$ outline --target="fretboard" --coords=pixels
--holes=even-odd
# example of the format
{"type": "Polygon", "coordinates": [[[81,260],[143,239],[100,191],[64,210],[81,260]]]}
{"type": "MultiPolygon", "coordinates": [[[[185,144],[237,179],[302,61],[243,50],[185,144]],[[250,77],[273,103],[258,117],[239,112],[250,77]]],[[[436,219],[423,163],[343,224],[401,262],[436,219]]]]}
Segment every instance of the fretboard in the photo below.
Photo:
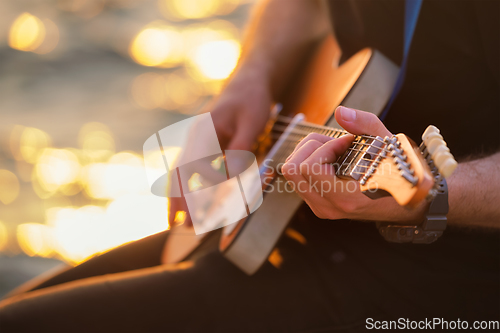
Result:
{"type": "MultiPolygon", "coordinates": [[[[300,122],[293,124],[285,117],[280,117],[274,125],[271,133],[276,140],[277,138],[278,149],[272,157],[272,161],[268,161],[268,165],[274,168],[284,163],[286,159],[293,151],[299,142],[311,133],[316,133],[335,138],[348,134],[345,130],[322,126],[306,122],[300,122]]],[[[358,179],[366,174],[369,166],[375,157],[374,155],[378,155],[381,150],[381,138],[364,135],[359,135],[354,138],[353,142],[346,152],[337,160],[338,166],[337,175],[358,179]]]]}

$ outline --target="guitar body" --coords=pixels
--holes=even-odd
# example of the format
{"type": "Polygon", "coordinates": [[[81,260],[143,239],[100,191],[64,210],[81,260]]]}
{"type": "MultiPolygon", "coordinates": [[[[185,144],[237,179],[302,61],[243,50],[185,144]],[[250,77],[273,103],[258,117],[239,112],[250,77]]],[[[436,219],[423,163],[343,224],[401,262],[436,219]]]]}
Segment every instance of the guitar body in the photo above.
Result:
{"type": "MultiPolygon", "coordinates": [[[[399,70],[397,66],[377,51],[370,49],[362,49],[339,67],[340,50],[332,37],[328,37],[320,44],[287,94],[289,98],[284,101],[280,114],[292,117],[300,114],[299,118],[313,124],[339,128],[333,116],[334,109],[340,105],[371,112],[377,115],[381,113],[392,93],[399,70]]],[[[250,275],[256,272],[267,259],[298,207],[302,204],[302,200],[295,192],[285,191],[265,191],[263,204],[250,216],[223,229],[220,238],[219,248],[223,255],[246,273],[250,275]]],[[[197,249],[208,235],[196,236],[193,229],[180,226],[173,229],[165,247],[163,263],[174,263],[189,257],[192,252],[197,249]]],[[[273,158],[271,149],[258,156],[258,160],[273,158]]],[[[286,182],[282,176],[277,176],[269,183],[273,185],[286,182]]],[[[280,139],[273,147],[280,144],[280,139]]]]}

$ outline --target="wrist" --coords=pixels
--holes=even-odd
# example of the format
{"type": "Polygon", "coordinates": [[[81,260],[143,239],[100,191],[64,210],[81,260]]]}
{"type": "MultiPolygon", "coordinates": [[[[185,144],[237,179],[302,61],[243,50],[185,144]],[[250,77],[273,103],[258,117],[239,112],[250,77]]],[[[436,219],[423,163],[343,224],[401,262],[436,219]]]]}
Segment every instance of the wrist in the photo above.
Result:
{"type": "Polygon", "coordinates": [[[267,57],[261,52],[253,52],[247,55],[243,54],[239,61],[233,74],[231,79],[243,77],[248,81],[261,83],[266,82],[270,82],[272,77],[272,69],[273,67],[269,57],[267,57]]]}
{"type": "Polygon", "coordinates": [[[278,67],[274,59],[263,52],[253,52],[242,57],[230,80],[230,84],[234,81],[235,84],[251,85],[263,87],[268,90],[273,100],[277,101],[280,94],[284,87],[285,81],[279,78],[284,75],[280,74],[278,67]]]}

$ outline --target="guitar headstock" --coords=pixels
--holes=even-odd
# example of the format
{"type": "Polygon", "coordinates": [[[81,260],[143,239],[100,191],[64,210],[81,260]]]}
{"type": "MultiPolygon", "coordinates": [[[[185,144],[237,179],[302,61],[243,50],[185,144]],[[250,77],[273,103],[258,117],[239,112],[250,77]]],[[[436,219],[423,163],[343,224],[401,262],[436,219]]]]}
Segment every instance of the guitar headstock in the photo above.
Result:
{"type": "MultiPolygon", "coordinates": [[[[437,170],[444,178],[448,178],[454,171],[458,165],[442,137],[438,128],[430,124],[421,136],[423,141],[420,148],[424,157],[432,170],[435,166],[437,170]]],[[[437,171],[433,170],[433,174],[437,175],[437,171]]]]}
{"type": "Polygon", "coordinates": [[[443,177],[447,177],[452,174],[457,165],[446,144],[436,127],[430,125],[423,134],[423,144],[419,147],[404,134],[384,138],[385,145],[381,147],[380,152],[366,173],[360,181],[360,189],[368,196],[374,198],[379,197],[381,193],[389,193],[401,206],[416,206],[424,200],[433,198],[439,189],[439,184],[443,177]]]}
{"type": "Polygon", "coordinates": [[[415,206],[425,199],[429,192],[434,187],[434,180],[430,169],[423,157],[418,147],[404,134],[399,134],[390,138],[386,137],[384,141],[386,144],[378,157],[379,163],[375,167],[373,173],[365,175],[360,181],[361,187],[361,191],[371,197],[376,196],[377,192],[381,190],[387,192],[402,206],[415,206]]]}

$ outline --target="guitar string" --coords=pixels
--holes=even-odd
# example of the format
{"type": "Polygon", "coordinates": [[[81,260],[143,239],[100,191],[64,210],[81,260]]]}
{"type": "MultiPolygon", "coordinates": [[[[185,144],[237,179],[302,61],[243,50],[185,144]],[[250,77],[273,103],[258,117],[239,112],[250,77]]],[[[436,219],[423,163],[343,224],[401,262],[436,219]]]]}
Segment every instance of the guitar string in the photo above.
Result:
{"type": "MultiPolygon", "coordinates": [[[[353,142],[352,146],[357,147],[364,147],[368,146],[379,150],[383,150],[387,152],[391,152],[390,151],[386,149],[381,147],[373,146],[373,144],[369,144],[360,142],[353,142]]],[[[288,142],[294,143],[298,144],[301,140],[292,139],[284,138],[283,141],[288,142]]],[[[353,151],[364,152],[368,154],[373,155],[373,153],[371,154],[368,152],[364,150],[361,150],[351,147],[347,149],[350,151],[353,151]]],[[[374,161],[376,159],[370,159],[370,161],[374,161]]],[[[374,154],[380,154],[380,152],[378,152],[374,154]]],[[[291,154],[294,151],[290,151],[291,154]]]]}
{"type": "MultiPolygon", "coordinates": [[[[394,176],[389,176],[381,174],[376,174],[377,178],[392,179],[394,179],[394,176]]],[[[358,174],[363,176],[364,174],[365,176],[365,172],[361,172],[353,171],[352,174],[358,174]]],[[[395,172],[395,176],[400,176],[400,174],[399,172],[395,172]]],[[[341,179],[345,179],[338,177],[335,173],[331,174],[334,175],[338,178],[341,179]]],[[[355,180],[359,182],[359,180],[353,179],[355,180]]],[[[307,176],[302,175],[305,177],[307,176]]]]}
{"type": "MultiPolygon", "coordinates": [[[[378,156],[379,152],[375,153],[371,153],[365,150],[358,149],[352,148],[354,147],[350,147],[346,150],[353,151],[364,152],[371,155],[377,154],[378,156]]],[[[370,145],[371,144],[358,143],[354,143],[353,146],[358,146],[356,145],[363,146],[371,146],[372,148],[381,149],[383,149],[382,148],[370,145]]],[[[289,142],[300,143],[301,140],[289,139],[284,139],[283,141],[289,142]]],[[[374,161],[376,159],[371,159],[371,161],[374,161]]],[[[391,151],[385,150],[386,152],[390,152],[391,151]]]]}
{"type": "MultiPolygon", "coordinates": [[[[353,174],[365,175],[366,173],[366,169],[372,168],[372,164],[370,163],[370,165],[355,165],[350,173],[353,174]],[[356,168],[365,168],[365,171],[361,172],[356,171],[355,172],[356,168]]],[[[348,164],[346,163],[342,163],[342,165],[347,164],[347,169],[350,169],[353,162],[353,161],[358,160],[356,161],[363,160],[369,162],[375,162],[374,161],[374,159],[369,159],[367,158],[354,156],[352,160],[350,160],[348,164]]],[[[290,155],[285,151],[278,155],[277,158],[279,160],[284,160],[284,156],[282,155],[290,155]]],[[[349,148],[350,151],[365,152],[364,150],[349,148]]],[[[378,175],[379,177],[386,178],[392,178],[386,176],[378,175]]],[[[279,161],[276,165],[276,166],[281,163],[279,161]]]]}
{"type": "MultiPolygon", "coordinates": [[[[388,150],[384,148],[386,147],[381,147],[373,146],[373,144],[364,143],[360,142],[355,142],[354,145],[369,146],[379,150],[384,150],[387,152],[391,152],[388,150]]],[[[284,138],[283,141],[291,141],[299,143],[303,138],[306,138],[303,135],[300,139],[284,138]]],[[[278,139],[283,135],[273,135],[273,139],[278,139]]],[[[295,134],[291,134],[295,136],[299,136],[301,135],[295,134]]]]}
{"type": "MultiPolygon", "coordinates": [[[[368,153],[364,150],[352,148],[348,148],[349,151],[353,151],[363,153],[361,152],[365,152],[365,154],[368,154],[373,155],[369,153],[368,153]]],[[[362,157],[359,158],[359,159],[370,162],[374,162],[376,159],[377,158],[373,159],[362,157]]],[[[284,154],[286,154],[290,155],[293,151],[292,151],[289,153],[284,152],[284,154]]],[[[290,142],[292,142],[291,139],[290,142]]]]}
{"type": "MultiPolygon", "coordinates": [[[[296,126],[304,127],[308,130],[298,130],[294,128],[288,130],[288,127],[281,126],[279,129],[275,124],[271,130],[284,130],[289,135],[298,136],[303,138],[305,137],[304,133],[318,133],[317,129],[321,130],[320,134],[335,138],[349,133],[347,131],[330,128],[323,126],[317,126],[313,124],[304,125],[305,122],[296,124],[296,126]],[[307,127],[311,127],[311,129],[307,129],[307,127]],[[300,131],[303,134],[299,134],[300,131]]],[[[381,140],[376,137],[364,135],[355,136],[355,141],[353,144],[354,147],[361,147],[368,146],[380,150],[389,151],[384,147],[378,147],[373,145],[373,142],[369,143],[361,142],[361,138],[367,138],[372,140],[382,142],[387,145],[387,142],[381,140]]],[[[351,168],[351,165],[356,161],[362,160],[372,162],[376,160],[363,157],[359,157],[360,153],[365,152],[364,150],[356,149],[352,147],[348,149],[349,153],[353,151],[357,152],[348,162],[342,163],[342,165],[347,164],[347,168],[351,168]]],[[[292,142],[296,145],[299,140],[295,140],[286,138],[283,140],[287,142],[283,149],[280,149],[276,156],[278,160],[284,159],[285,155],[289,155],[288,149],[292,142]]],[[[358,165],[354,167],[370,168],[371,166],[358,165]]],[[[366,171],[361,173],[352,171],[354,173],[365,174],[366,171]]]]}
{"type": "MultiPolygon", "coordinates": [[[[381,150],[385,150],[386,152],[390,152],[389,151],[385,146],[383,147],[378,147],[373,145],[373,143],[369,143],[361,142],[359,140],[360,137],[364,137],[366,136],[359,135],[355,136],[355,140],[358,139],[358,142],[354,143],[357,144],[361,146],[369,146],[376,149],[381,150]]],[[[341,136],[336,137],[336,135],[340,132],[344,134],[351,134],[345,131],[337,131],[339,132],[335,132],[327,134],[325,133],[324,135],[331,137],[337,138],[341,136]]],[[[302,134],[298,134],[296,130],[295,133],[291,133],[292,130],[287,132],[287,134],[301,137],[299,140],[303,139],[306,135],[302,134]]],[[[382,141],[373,137],[374,138],[369,138],[375,140],[384,143],[387,147],[387,143],[384,141],[382,141]]],[[[318,133],[316,132],[310,132],[313,133],[318,133]]],[[[307,133],[308,132],[302,131],[303,132],[307,133]]],[[[284,140],[288,140],[290,139],[286,139],[284,140]]],[[[272,137],[275,138],[277,137],[272,137]]]]}
{"type": "MultiPolygon", "coordinates": [[[[338,129],[330,127],[315,124],[307,122],[308,121],[302,121],[294,125],[296,126],[309,127],[319,129],[323,129],[329,131],[334,131],[348,133],[348,132],[342,129],[338,129]]],[[[286,123],[290,123],[293,119],[293,118],[281,115],[277,115],[279,116],[276,116],[277,121],[280,121],[286,123]]],[[[385,143],[384,141],[376,138],[376,136],[366,135],[358,135],[365,138],[374,139],[378,141],[385,143]]]]}
{"type": "MultiPolygon", "coordinates": [[[[348,148],[348,151],[364,152],[368,154],[373,155],[373,153],[371,154],[365,150],[357,149],[354,147],[370,146],[373,148],[382,149],[379,147],[377,147],[370,144],[367,144],[359,142],[354,142],[353,147],[348,148]]],[[[278,153],[276,155],[281,157],[282,154],[288,155],[292,153],[294,151],[287,151],[290,145],[289,144],[284,148],[286,149],[280,149],[278,153]]],[[[286,139],[283,140],[296,145],[300,140],[286,139]]],[[[376,160],[377,159],[370,159],[362,157],[361,159],[372,162],[376,160]]]]}
{"type": "MultiPolygon", "coordinates": [[[[292,129],[291,129],[287,131],[287,127],[279,127],[277,133],[289,134],[297,136],[302,136],[302,138],[306,137],[307,135],[311,133],[316,133],[321,134],[313,131],[311,132],[292,129]],[[285,130],[282,133],[281,130],[285,130]]],[[[387,152],[387,149],[375,146],[372,144],[363,143],[359,142],[361,144],[366,145],[370,145],[378,149],[385,149],[387,152]]],[[[372,137],[367,139],[376,140],[382,143],[387,144],[386,142],[375,138],[376,137],[372,137]]],[[[362,138],[366,138],[366,136],[360,135],[356,135],[352,134],[355,136],[355,139],[362,138]]],[[[326,134],[324,135],[331,137],[336,137],[334,136],[338,133],[333,132],[335,133],[330,133],[330,135],[326,134]]],[[[338,131],[345,135],[346,134],[351,134],[345,131],[338,131]]]]}
{"type": "MultiPolygon", "coordinates": [[[[295,143],[295,145],[309,134],[314,133],[322,134],[331,137],[337,138],[343,135],[352,134],[344,130],[314,124],[302,121],[302,122],[295,124],[294,128],[288,130],[288,126],[282,126],[278,129],[275,123],[271,130],[280,134],[280,130],[284,130],[281,132],[290,135],[302,137],[297,140],[285,138],[284,141],[287,142],[286,149],[278,155],[286,155],[286,151],[291,143],[295,143]],[[295,129],[299,126],[305,128],[306,130],[295,129]],[[306,133],[308,134],[299,134],[299,132],[306,133]],[[316,131],[320,129],[323,133],[316,131]],[[307,129],[309,126],[312,129],[307,129]]],[[[355,135],[355,142],[353,142],[353,146],[360,146],[362,147],[367,146],[388,152],[390,151],[383,147],[378,147],[373,145],[373,143],[360,142],[361,138],[370,139],[374,141],[378,141],[387,145],[387,142],[381,140],[374,136],[368,135],[355,135]]],[[[377,159],[370,159],[362,157],[358,158],[355,155],[352,160],[349,161],[348,167],[349,169],[354,160],[362,160],[370,162],[373,162],[377,159]]],[[[285,123],[290,123],[294,118],[278,115],[276,118],[285,123]]],[[[359,153],[363,152],[368,153],[364,150],[349,147],[349,151],[355,151],[359,153]]],[[[362,172],[352,171],[351,174],[365,175],[366,172],[362,172]]],[[[372,165],[357,165],[354,167],[370,168],[372,165]]],[[[378,177],[385,178],[392,178],[388,176],[378,175],[378,177]]]]}
{"type": "MultiPolygon", "coordinates": [[[[312,131],[310,132],[302,130],[297,130],[293,128],[287,131],[288,127],[280,126],[275,126],[273,127],[277,129],[277,133],[290,134],[292,134],[305,137],[309,134],[314,133],[320,134],[320,133],[312,131]]],[[[372,140],[376,140],[382,143],[387,144],[385,141],[378,139],[375,137],[370,137],[363,135],[355,135],[353,134],[357,139],[358,137],[363,138],[367,138],[372,140]]],[[[345,134],[352,134],[344,130],[338,130],[340,131],[332,130],[334,131],[333,135],[334,135],[338,134],[334,132],[340,132],[345,135],[345,134]]],[[[384,149],[379,147],[373,146],[374,147],[380,149],[384,149]]],[[[325,133],[326,136],[333,137],[332,135],[326,135],[325,133]]],[[[367,145],[371,145],[369,144],[364,144],[367,145]]]]}

